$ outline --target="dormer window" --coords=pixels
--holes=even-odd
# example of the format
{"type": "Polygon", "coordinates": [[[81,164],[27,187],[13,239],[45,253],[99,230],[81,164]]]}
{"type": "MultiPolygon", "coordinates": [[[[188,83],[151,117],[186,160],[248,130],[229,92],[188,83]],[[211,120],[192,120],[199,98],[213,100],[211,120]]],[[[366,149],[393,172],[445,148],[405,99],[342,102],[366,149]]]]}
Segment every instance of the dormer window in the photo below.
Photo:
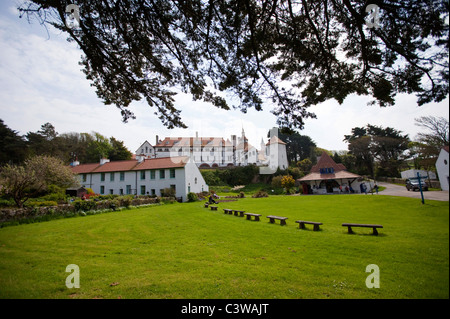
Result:
{"type": "Polygon", "coordinates": [[[330,174],[334,173],[334,168],[320,168],[320,174],[330,174]]]}

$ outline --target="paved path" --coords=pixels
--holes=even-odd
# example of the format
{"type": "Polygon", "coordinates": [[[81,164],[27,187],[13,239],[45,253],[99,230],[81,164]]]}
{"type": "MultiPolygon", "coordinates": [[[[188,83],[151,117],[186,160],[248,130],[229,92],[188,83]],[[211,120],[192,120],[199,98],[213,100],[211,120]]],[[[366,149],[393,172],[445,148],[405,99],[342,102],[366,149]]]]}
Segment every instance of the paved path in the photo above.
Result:
{"type": "MultiPolygon", "coordinates": [[[[384,195],[399,196],[416,198],[421,199],[420,191],[408,191],[405,186],[401,186],[393,184],[388,183],[378,182],[378,186],[382,186],[387,188],[379,193],[379,195],[384,195]]],[[[449,201],[449,191],[423,191],[425,203],[428,198],[430,200],[449,201]]]]}

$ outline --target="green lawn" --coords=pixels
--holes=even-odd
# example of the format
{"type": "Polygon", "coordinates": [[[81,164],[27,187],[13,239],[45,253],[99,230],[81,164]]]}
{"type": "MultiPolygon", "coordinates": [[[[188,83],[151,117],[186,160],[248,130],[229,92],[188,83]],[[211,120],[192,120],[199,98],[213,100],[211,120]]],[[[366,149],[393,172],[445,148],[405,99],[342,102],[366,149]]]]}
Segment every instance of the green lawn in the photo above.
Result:
{"type": "Polygon", "coordinates": [[[0,298],[257,298],[449,298],[449,203],[428,200],[424,206],[418,199],[370,195],[330,195],[326,196],[274,196],[259,199],[245,198],[235,202],[220,203],[217,213],[205,208],[202,202],[166,205],[7,227],[0,229],[0,298]],[[379,237],[370,235],[371,229],[355,228],[356,235],[347,234],[347,228],[340,225],[345,222],[383,224],[379,237]],[[74,263],[80,267],[80,288],[67,289],[65,267],[74,263]],[[221,208],[234,208],[262,214],[261,222],[249,221],[239,217],[224,214],[221,208]],[[378,264],[380,272],[380,288],[367,288],[365,282],[368,275],[365,271],[368,264],[378,264]],[[309,224],[306,230],[298,230],[297,219],[323,222],[320,232],[314,232],[309,224]],[[272,214],[289,217],[285,226],[270,224],[265,216],[272,214]]]}

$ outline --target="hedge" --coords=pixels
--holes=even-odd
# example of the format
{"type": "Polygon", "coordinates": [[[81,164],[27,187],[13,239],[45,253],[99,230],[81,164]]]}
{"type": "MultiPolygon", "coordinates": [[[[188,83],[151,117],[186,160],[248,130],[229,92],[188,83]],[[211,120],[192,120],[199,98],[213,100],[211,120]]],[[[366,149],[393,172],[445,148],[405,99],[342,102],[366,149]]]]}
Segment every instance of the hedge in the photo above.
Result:
{"type": "Polygon", "coordinates": [[[42,206],[18,208],[4,208],[0,209],[0,227],[1,227],[11,224],[17,224],[75,216],[79,214],[86,215],[86,212],[97,211],[112,211],[122,207],[138,206],[152,204],[156,204],[162,202],[167,203],[171,203],[175,202],[175,198],[145,197],[141,197],[133,198],[129,196],[122,196],[114,199],[100,200],[76,200],[70,204],[55,205],[42,207],[42,206]]]}

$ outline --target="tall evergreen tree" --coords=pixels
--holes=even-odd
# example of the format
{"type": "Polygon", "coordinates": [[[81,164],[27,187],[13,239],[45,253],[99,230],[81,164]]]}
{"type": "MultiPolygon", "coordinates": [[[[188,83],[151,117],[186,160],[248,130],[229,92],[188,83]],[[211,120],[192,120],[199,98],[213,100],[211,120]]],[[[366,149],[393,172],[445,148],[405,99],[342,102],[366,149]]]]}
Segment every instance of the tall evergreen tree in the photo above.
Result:
{"type": "Polygon", "coordinates": [[[24,161],[26,157],[27,151],[27,145],[24,139],[18,133],[18,132],[11,129],[6,125],[4,123],[2,119],[0,119],[0,165],[9,163],[12,164],[18,164],[24,161]]]}

